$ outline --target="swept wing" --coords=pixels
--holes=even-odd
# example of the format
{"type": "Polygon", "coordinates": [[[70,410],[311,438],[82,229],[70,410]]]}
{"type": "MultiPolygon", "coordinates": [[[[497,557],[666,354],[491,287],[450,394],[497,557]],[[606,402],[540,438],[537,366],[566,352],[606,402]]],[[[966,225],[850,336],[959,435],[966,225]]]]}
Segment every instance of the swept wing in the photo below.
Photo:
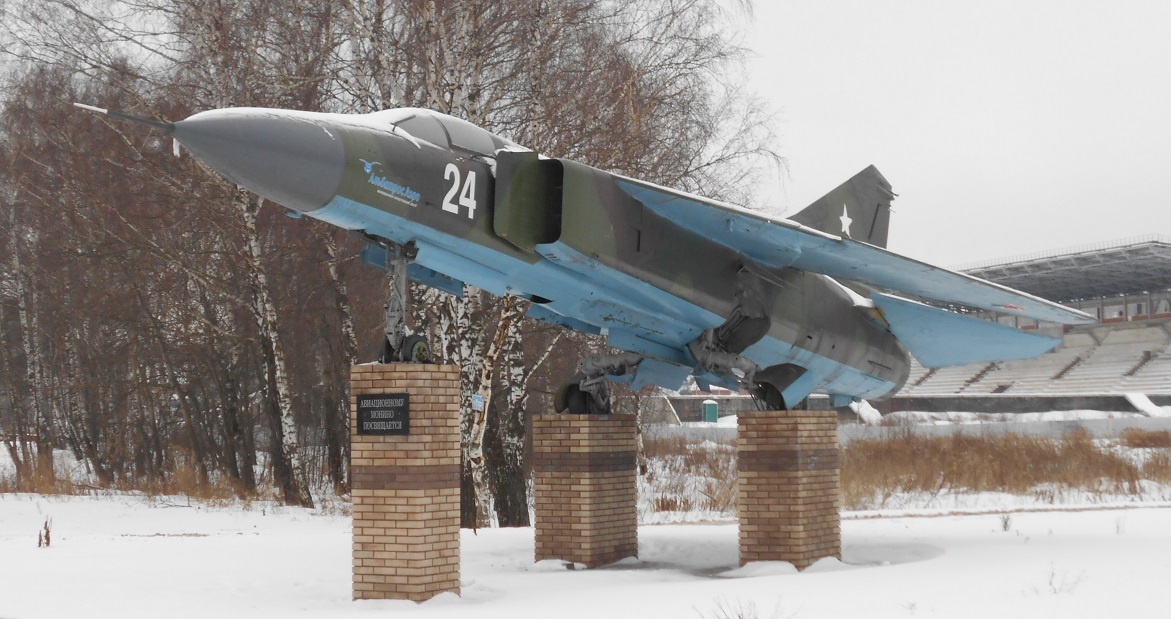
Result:
{"type": "Polygon", "coordinates": [[[1082,324],[1096,322],[1090,315],[1032,295],[964,274],[921,262],[870,244],[820,231],[795,222],[625,177],[617,177],[619,186],[659,215],[691,229],[705,231],[713,240],[729,247],[763,265],[774,267],[789,267],[842,279],[856,281],[879,288],[929,299],[1062,324],[1082,324]]]}

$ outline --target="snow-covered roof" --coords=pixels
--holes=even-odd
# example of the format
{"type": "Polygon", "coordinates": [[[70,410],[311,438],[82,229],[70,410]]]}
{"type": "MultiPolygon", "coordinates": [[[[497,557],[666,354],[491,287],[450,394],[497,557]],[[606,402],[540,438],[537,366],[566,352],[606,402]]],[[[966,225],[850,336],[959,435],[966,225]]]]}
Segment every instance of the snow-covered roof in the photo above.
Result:
{"type": "Polygon", "coordinates": [[[1033,294],[1052,301],[1061,302],[1171,290],[1171,236],[1149,235],[1143,237],[1009,258],[1000,260],[962,266],[957,269],[970,275],[1033,294]]]}

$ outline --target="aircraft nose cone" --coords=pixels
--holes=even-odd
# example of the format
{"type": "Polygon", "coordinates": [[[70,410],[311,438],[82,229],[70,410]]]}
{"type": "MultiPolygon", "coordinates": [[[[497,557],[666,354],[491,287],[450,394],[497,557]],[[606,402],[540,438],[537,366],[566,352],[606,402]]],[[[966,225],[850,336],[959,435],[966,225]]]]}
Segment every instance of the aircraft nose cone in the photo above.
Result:
{"type": "Polygon", "coordinates": [[[298,211],[309,212],[325,206],[336,194],[344,170],[344,150],[338,130],[314,114],[249,108],[235,108],[202,112],[175,124],[174,137],[189,151],[226,178],[266,198],[298,211]]]}

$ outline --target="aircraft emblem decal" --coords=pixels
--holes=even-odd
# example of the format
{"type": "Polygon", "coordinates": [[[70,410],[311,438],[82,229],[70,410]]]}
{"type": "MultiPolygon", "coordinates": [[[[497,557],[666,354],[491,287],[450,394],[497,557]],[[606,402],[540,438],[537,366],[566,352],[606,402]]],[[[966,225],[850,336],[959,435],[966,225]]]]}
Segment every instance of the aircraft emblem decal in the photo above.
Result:
{"type": "Polygon", "coordinates": [[[848,238],[852,238],[850,227],[853,221],[848,215],[847,207],[843,203],[843,213],[840,219],[842,227],[842,233],[846,235],[848,238]]]}
{"type": "Polygon", "coordinates": [[[365,173],[369,174],[367,182],[375,187],[378,194],[412,207],[418,206],[421,196],[418,192],[410,188],[390,180],[383,175],[374,174],[374,166],[383,167],[381,163],[376,161],[367,161],[363,159],[358,160],[363,164],[365,173]]]}

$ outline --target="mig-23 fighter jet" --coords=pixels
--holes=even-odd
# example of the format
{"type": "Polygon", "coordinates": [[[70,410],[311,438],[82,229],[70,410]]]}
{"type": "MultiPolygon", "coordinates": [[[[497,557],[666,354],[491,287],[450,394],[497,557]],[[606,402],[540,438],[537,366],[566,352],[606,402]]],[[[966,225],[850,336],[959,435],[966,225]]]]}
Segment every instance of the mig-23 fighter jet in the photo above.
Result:
{"type": "Polygon", "coordinates": [[[834,406],[892,395],[907,381],[911,354],[926,368],[1037,357],[1061,341],[925,304],[924,300],[1065,324],[1094,322],[1089,315],[1018,291],[886,251],[892,186],[870,166],[788,220],[560,159],[547,158],[462,120],[428,110],[403,108],[357,116],[254,108],[213,109],[173,123],[142,120],[121,113],[80,106],[165,130],[183,147],[225,178],[297,213],[361,233],[392,254],[398,292],[388,306],[385,357],[404,360],[426,351],[426,344],[406,331],[406,277],[459,295],[464,282],[497,295],[512,294],[532,301],[529,317],[600,336],[617,352],[583,359],[573,380],[558,392],[556,408],[584,413],[609,411],[609,380],[677,389],[691,376],[702,389],[712,385],[749,390],[769,410],[792,408],[814,392],[829,394],[834,406]]]}

